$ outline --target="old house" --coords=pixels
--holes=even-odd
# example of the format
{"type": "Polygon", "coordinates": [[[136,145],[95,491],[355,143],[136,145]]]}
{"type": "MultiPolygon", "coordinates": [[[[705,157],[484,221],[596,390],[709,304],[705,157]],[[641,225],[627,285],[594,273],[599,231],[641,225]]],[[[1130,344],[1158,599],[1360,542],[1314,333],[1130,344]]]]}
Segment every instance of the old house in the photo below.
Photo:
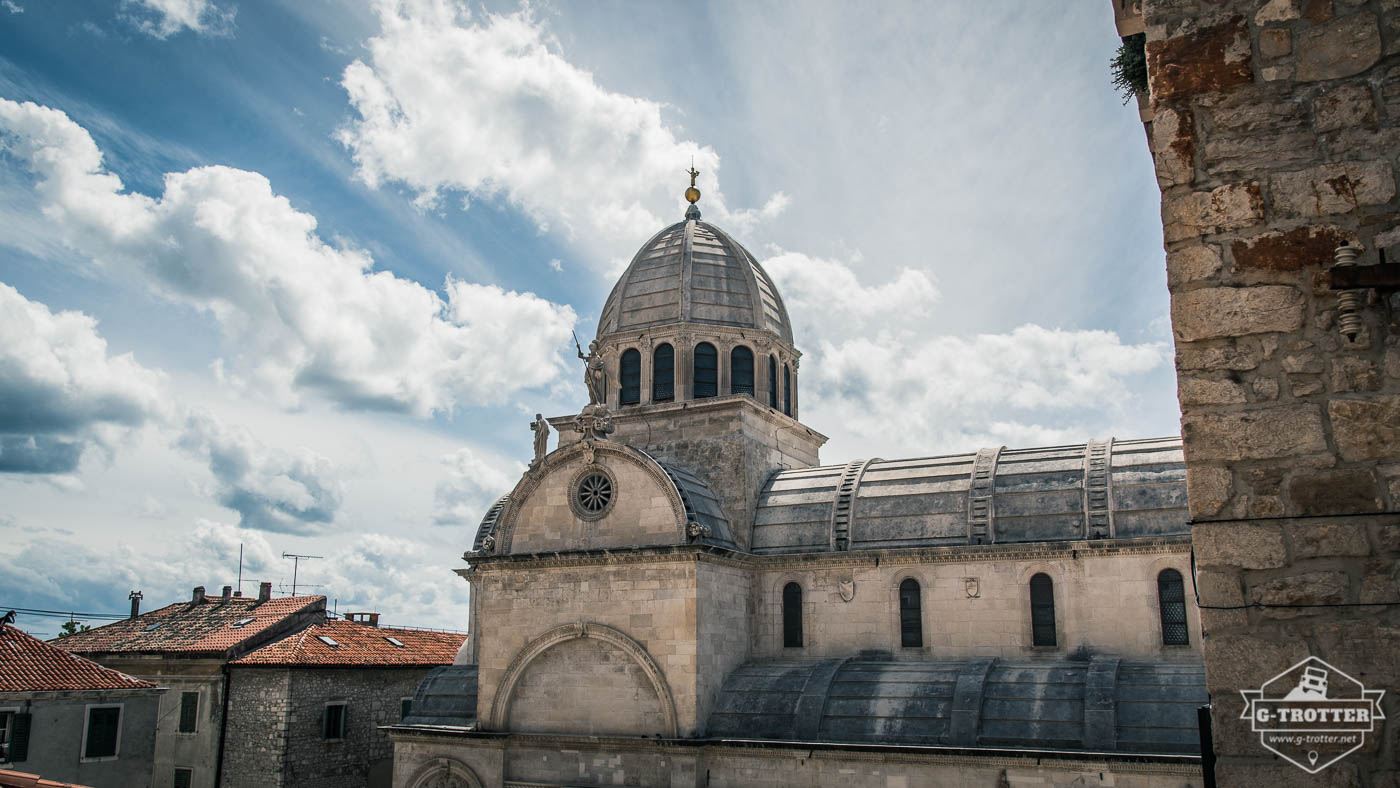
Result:
{"type": "Polygon", "coordinates": [[[54,781],[72,782],[95,788],[140,788],[151,785],[155,750],[154,732],[163,690],[153,683],[105,667],[35,638],[8,624],[0,623],[0,767],[54,781]]]}
{"type": "Polygon", "coordinates": [[[133,599],[132,615],[126,619],[55,641],[63,649],[166,688],[160,702],[158,717],[146,723],[155,736],[153,788],[212,788],[219,783],[230,662],[269,642],[325,620],[325,596],[272,598],[270,583],[262,583],[257,598],[237,596],[226,585],[221,596],[207,597],[202,586],[194,588],[191,599],[140,614],[133,599]]]}
{"type": "Polygon", "coordinates": [[[378,626],[378,614],[350,614],[360,620],[325,620],[230,662],[229,704],[222,785],[226,788],[275,788],[282,785],[303,788],[389,788],[391,773],[392,745],[381,727],[398,723],[407,711],[415,688],[432,668],[452,664],[467,637],[463,634],[378,626]]]}

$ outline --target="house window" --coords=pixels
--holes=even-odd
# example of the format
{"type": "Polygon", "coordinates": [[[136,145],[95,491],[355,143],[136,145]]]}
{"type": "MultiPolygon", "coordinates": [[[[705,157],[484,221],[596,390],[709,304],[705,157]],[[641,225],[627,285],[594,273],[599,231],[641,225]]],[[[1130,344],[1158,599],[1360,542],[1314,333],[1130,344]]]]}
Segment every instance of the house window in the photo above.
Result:
{"type": "Polygon", "coordinates": [[[1159,602],[1163,645],[1187,645],[1189,641],[1183,578],[1180,572],[1174,569],[1164,569],[1158,576],[1159,602]]]}
{"type": "Polygon", "coordinates": [[[174,775],[173,788],[191,788],[192,784],[193,769],[178,767],[174,771],[174,775]]]}
{"type": "Polygon", "coordinates": [[[83,753],[83,760],[114,758],[118,756],[121,715],[121,705],[87,707],[87,715],[84,728],[83,753]]]}
{"type": "Polygon", "coordinates": [[[770,355],[768,362],[768,407],[775,409],[778,407],[777,390],[778,382],[776,356],[770,355]]]}
{"type": "Polygon", "coordinates": [[[785,648],[799,648],[803,646],[802,599],[802,591],[800,585],[794,582],[786,585],[783,590],[783,635],[785,648]]]}
{"type": "Polygon", "coordinates": [[[177,732],[184,733],[193,733],[197,731],[197,717],[199,702],[199,692],[182,692],[177,732]]]}
{"type": "Polygon", "coordinates": [[[345,738],[346,712],[346,704],[342,702],[328,703],[325,707],[323,718],[323,739],[330,740],[340,740],[345,738]]]}
{"type": "Polygon", "coordinates": [[[1053,583],[1050,577],[1043,573],[1038,573],[1030,579],[1030,593],[1033,642],[1033,646],[1056,646],[1056,632],[1053,587],[1053,583]]]}
{"type": "Polygon", "coordinates": [[[791,381],[790,368],[786,365],[783,366],[783,389],[782,393],[783,405],[783,411],[785,415],[791,416],[791,381]]]}
{"type": "Polygon", "coordinates": [[[661,344],[656,347],[653,353],[653,389],[652,400],[656,402],[673,400],[675,395],[674,390],[674,350],[671,344],[661,344]]]}
{"type": "Polygon", "coordinates": [[[899,590],[901,641],[901,647],[923,647],[920,589],[919,583],[912,578],[904,580],[900,585],[899,590]]]}
{"type": "Polygon", "coordinates": [[[716,348],[711,343],[700,343],[695,347],[693,366],[694,398],[703,398],[714,397],[718,395],[718,360],[716,348]]]}
{"type": "Polygon", "coordinates": [[[731,352],[731,377],[730,394],[739,394],[754,395],[754,359],[752,351],[745,346],[736,346],[731,352]]]}
{"type": "Polygon", "coordinates": [[[17,709],[0,711],[0,764],[26,761],[31,719],[31,714],[21,712],[17,709]]]}
{"type": "Polygon", "coordinates": [[[636,404],[640,402],[641,379],[641,353],[635,349],[628,349],[621,355],[620,364],[620,404],[625,405],[636,404]]]}
{"type": "Polygon", "coordinates": [[[10,759],[10,751],[14,725],[15,712],[7,710],[5,711],[0,711],[0,762],[8,762],[10,759]]]}
{"type": "Polygon", "coordinates": [[[412,697],[401,698],[401,720],[412,713],[412,697]]]}

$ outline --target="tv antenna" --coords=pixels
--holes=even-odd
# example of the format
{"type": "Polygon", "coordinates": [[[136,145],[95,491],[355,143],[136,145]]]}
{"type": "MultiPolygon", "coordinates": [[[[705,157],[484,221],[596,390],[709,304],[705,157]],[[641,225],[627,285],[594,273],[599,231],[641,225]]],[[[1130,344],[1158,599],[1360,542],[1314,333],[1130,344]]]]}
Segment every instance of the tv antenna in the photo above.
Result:
{"type": "Polygon", "coordinates": [[[297,580],[297,575],[300,560],[320,559],[324,557],[315,555],[293,554],[285,552],[282,555],[283,559],[290,558],[294,560],[294,575],[292,587],[292,597],[296,596],[297,580]]]}

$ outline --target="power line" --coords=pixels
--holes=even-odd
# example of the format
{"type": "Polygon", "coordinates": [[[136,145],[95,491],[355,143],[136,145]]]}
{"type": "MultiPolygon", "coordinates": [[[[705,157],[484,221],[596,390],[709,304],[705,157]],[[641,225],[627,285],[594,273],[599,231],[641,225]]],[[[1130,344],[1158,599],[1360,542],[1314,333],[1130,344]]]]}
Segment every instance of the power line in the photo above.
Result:
{"type": "Polygon", "coordinates": [[[13,610],[17,613],[27,615],[49,617],[56,617],[86,619],[99,619],[118,620],[128,618],[126,614],[82,613],[84,612],[36,609],[20,607],[11,607],[0,603],[0,609],[13,610]]]}

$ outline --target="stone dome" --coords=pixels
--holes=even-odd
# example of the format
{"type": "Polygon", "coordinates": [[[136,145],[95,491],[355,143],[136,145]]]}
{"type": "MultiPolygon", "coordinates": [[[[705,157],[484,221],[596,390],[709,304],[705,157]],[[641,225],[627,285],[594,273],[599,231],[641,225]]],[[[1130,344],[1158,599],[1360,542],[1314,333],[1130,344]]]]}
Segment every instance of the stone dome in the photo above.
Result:
{"type": "Polygon", "coordinates": [[[767,331],[791,346],[793,342],[790,320],[773,281],[749,251],[716,226],[700,220],[700,212],[692,205],[685,220],[661,230],[640,248],[606,300],[598,328],[598,336],[677,323],[695,323],[767,331]]]}

